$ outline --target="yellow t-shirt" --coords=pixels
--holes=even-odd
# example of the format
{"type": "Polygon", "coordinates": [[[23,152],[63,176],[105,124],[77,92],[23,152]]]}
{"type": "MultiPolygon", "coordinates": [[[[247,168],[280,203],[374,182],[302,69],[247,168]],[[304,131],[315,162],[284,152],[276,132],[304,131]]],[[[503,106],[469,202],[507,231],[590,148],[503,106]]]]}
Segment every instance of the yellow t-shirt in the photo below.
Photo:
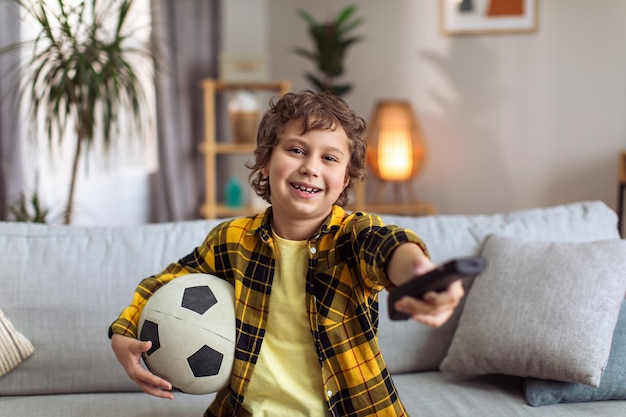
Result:
{"type": "Polygon", "coordinates": [[[244,407],[251,412],[254,417],[275,417],[324,416],[329,415],[324,395],[320,365],[317,356],[314,341],[310,329],[306,298],[306,277],[308,266],[307,241],[293,241],[284,239],[273,233],[274,250],[276,261],[276,268],[273,280],[269,307],[268,324],[257,363],[245,394],[244,407]]]}

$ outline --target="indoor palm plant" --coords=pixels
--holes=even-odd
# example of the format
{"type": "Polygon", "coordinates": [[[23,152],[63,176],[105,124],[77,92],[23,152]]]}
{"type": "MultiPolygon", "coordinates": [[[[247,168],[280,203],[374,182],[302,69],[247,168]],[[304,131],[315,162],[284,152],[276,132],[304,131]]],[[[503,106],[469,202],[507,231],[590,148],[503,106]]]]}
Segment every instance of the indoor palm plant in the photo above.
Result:
{"type": "Polygon", "coordinates": [[[350,91],[352,87],[349,83],[337,84],[337,78],[344,73],[343,62],[347,48],[351,45],[361,40],[359,36],[349,36],[349,33],[362,23],[364,19],[353,16],[356,11],[356,5],[351,5],[344,8],[331,20],[323,22],[318,22],[307,12],[303,10],[298,10],[298,15],[309,24],[309,32],[314,41],[316,49],[311,51],[298,47],[294,48],[295,53],[315,62],[318,70],[322,73],[321,77],[309,72],[305,76],[319,91],[329,91],[336,95],[340,96],[350,91]]]}
{"type": "Polygon", "coordinates": [[[35,131],[45,132],[50,143],[75,140],[68,196],[64,213],[64,223],[71,223],[79,162],[85,151],[91,148],[96,138],[101,138],[107,150],[116,134],[120,132],[121,120],[128,122],[128,138],[140,132],[149,114],[146,110],[146,96],[137,64],[140,60],[152,59],[152,54],[147,49],[138,47],[131,37],[138,28],[130,29],[129,19],[134,0],[54,0],[12,0],[20,4],[29,22],[33,21],[37,32],[34,38],[3,49],[0,53],[26,46],[32,47],[32,52],[19,68],[22,82],[19,88],[19,97],[27,103],[35,131]]]}

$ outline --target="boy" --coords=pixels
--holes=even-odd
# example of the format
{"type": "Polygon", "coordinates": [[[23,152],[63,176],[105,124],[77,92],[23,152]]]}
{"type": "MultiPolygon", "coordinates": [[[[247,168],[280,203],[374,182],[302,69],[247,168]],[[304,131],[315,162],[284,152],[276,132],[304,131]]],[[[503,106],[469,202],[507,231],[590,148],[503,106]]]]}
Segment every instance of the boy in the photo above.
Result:
{"type": "MultiPolygon", "coordinates": [[[[135,339],[140,311],[149,295],[171,279],[187,273],[208,273],[221,277],[234,285],[237,322],[236,352],[230,385],[218,393],[204,416],[333,416],[406,415],[378,347],[377,338],[378,309],[377,292],[409,280],[416,274],[432,268],[423,242],[412,231],[384,225],[378,217],[362,213],[347,214],[343,208],[353,181],[363,180],[365,167],[365,122],[354,114],[344,101],[329,94],[304,91],[287,94],[271,105],[260,124],[250,182],[256,193],[272,205],[263,214],[226,221],[215,227],[199,247],[164,271],[141,282],[130,305],[110,327],[113,351],[128,374],[145,393],[172,399],[171,384],[142,368],[140,361],[141,353],[150,349],[150,342],[141,342],[135,339]]],[[[427,294],[422,301],[407,296],[397,302],[396,309],[427,325],[440,326],[449,318],[463,296],[462,285],[457,280],[443,293],[427,294]]]]}

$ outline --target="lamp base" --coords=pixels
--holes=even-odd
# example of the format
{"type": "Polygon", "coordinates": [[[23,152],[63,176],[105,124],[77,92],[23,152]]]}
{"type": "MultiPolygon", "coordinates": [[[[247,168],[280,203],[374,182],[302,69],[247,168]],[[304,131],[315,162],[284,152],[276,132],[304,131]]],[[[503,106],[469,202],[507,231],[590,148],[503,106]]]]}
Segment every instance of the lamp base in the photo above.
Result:
{"type": "Polygon", "coordinates": [[[400,181],[380,181],[376,181],[376,186],[374,202],[376,204],[412,204],[417,202],[417,200],[412,186],[413,182],[412,180],[400,181]],[[392,188],[392,193],[390,198],[386,198],[389,186],[392,188]]]}

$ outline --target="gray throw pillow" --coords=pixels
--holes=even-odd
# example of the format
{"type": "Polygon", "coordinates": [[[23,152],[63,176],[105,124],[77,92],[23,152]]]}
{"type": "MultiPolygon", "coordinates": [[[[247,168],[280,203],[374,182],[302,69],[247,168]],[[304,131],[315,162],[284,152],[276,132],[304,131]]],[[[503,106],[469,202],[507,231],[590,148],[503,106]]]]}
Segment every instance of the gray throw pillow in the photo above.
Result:
{"type": "Polygon", "coordinates": [[[527,241],[512,237],[492,235],[486,241],[481,254],[488,260],[488,269],[477,277],[469,293],[453,340],[440,369],[444,371],[466,374],[488,374],[495,373],[579,383],[598,386],[610,352],[612,336],[626,289],[626,242],[618,239],[590,242],[559,242],[527,241]]]}
{"type": "Polygon", "coordinates": [[[560,403],[568,403],[613,400],[626,400],[626,302],[623,302],[613,336],[610,356],[599,385],[597,388],[583,384],[562,382],[532,378],[526,378],[524,382],[524,394],[529,406],[539,406],[560,403]]]}

